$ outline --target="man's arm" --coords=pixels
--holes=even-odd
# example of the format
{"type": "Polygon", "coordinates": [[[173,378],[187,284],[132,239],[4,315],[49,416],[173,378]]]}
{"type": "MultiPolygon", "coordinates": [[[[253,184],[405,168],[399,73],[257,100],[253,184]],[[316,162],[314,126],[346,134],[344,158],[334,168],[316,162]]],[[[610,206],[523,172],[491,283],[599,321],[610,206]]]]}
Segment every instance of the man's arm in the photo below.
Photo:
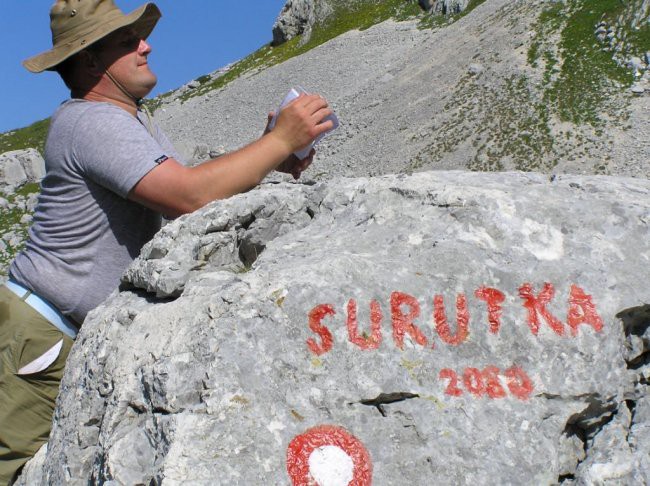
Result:
{"type": "Polygon", "coordinates": [[[273,130],[247,146],[239,150],[194,167],[186,167],[173,159],[168,159],[143,177],[129,193],[129,199],[169,216],[174,217],[193,211],[216,199],[226,198],[249,189],[260,183],[267,174],[276,168],[294,152],[306,146],[320,134],[332,128],[332,121],[320,122],[332,113],[326,101],[318,95],[303,95],[283,109],[273,130]]]}

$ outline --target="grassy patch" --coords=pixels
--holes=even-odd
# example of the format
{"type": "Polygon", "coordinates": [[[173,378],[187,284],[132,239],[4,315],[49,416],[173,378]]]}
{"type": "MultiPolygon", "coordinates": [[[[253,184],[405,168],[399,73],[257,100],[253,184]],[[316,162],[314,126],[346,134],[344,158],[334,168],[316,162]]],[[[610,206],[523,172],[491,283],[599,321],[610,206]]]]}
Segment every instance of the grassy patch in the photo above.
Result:
{"type": "Polygon", "coordinates": [[[26,197],[32,194],[39,193],[40,191],[40,184],[35,182],[31,182],[33,183],[28,183],[19,188],[14,194],[13,196],[21,196],[26,197]]]}
{"type": "Polygon", "coordinates": [[[536,26],[536,36],[528,50],[528,61],[531,66],[537,67],[542,59],[544,64],[545,102],[556,113],[561,121],[568,121],[577,125],[588,124],[596,127],[604,125],[603,113],[614,115],[616,108],[610,105],[611,94],[622,86],[629,86],[633,80],[632,75],[627,69],[618,66],[612,58],[612,54],[603,50],[594,33],[594,26],[604,19],[614,19],[624,10],[624,4],[619,0],[571,0],[564,3],[554,4],[542,13],[536,26]],[[559,42],[556,48],[549,40],[554,34],[559,36],[559,42]]]}
{"type": "Polygon", "coordinates": [[[627,36],[628,49],[630,52],[638,57],[642,57],[645,52],[650,52],[650,23],[646,22],[645,24],[637,29],[630,29],[627,36]]]}
{"type": "Polygon", "coordinates": [[[468,169],[478,171],[500,171],[506,169],[513,169],[525,171],[537,170],[550,171],[556,162],[554,155],[554,141],[551,133],[549,115],[542,102],[530,88],[530,81],[525,75],[515,75],[505,80],[501,86],[484,85],[472,75],[467,75],[460,82],[450,101],[443,110],[452,114],[440,128],[434,141],[423,149],[410,163],[412,169],[434,165],[462,146],[471,146],[472,158],[467,161],[468,169]]]}
{"type": "Polygon", "coordinates": [[[46,138],[50,123],[50,118],[36,122],[26,127],[14,130],[0,134],[0,153],[15,150],[19,150],[29,148],[36,148],[42,155],[44,152],[44,147],[46,138]]]}
{"type": "Polygon", "coordinates": [[[7,195],[3,193],[1,196],[6,199],[13,208],[9,209],[0,209],[0,237],[3,241],[0,245],[0,275],[6,275],[8,270],[8,266],[15,256],[23,247],[27,237],[30,224],[21,223],[21,220],[25,214],[31,214],[19,203],[26,201],[31,195],[39,192],[40,188],[39,183],[29,183],[18,189],[15,193],[7,195]],[[13,233],[18,237],[19,243],[12,245],[9,238],[4,239],[7,233],[13,233]]]}
{"type": "Polygon", "coordinates": [[[534,67],[538,67],[538,61],[543,54],[548,51],[548,44],[544,44],[551,36],[561,28],[564,19],[562,11],[563,7],[562,3],[558,2],[542,12],[538,20],[534,26],[534,30],[536,35],[532,41],[527,54],[529,64],[534,67]]]}
{"type": "Polygon", "coordinates": [[[209,75],[204,75],[199,77],[195,80],[200,84],[203,84],[207,82],[211,79],[211,76],[209,75]]]}

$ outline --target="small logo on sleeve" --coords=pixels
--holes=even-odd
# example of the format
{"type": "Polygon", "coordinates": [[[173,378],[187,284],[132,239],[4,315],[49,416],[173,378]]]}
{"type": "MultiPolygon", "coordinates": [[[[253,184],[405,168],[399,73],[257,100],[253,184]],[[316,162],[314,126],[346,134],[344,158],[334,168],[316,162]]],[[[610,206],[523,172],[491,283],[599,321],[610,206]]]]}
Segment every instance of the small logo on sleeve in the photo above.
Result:
{"type": "Polygon", "coordinates": [[[169,157],[165,155],[163,155],[155,160],[155,163],[159,165],[160,164],[166,161],[169,157]]]}

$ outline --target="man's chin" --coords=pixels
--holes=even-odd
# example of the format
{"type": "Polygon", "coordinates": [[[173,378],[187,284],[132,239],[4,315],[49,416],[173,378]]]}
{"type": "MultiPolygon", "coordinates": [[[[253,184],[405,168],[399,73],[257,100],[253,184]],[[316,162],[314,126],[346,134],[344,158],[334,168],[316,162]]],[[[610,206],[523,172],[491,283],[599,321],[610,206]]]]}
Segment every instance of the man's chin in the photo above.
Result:
{"type": "Polygon", "coordinates": [[[156,76],[152,74],[151,79],[144,83],[142,88],[145,93],[140,97],[144,98],[145,97],[153,90],[157,83],[157,78],[156,76]]]}

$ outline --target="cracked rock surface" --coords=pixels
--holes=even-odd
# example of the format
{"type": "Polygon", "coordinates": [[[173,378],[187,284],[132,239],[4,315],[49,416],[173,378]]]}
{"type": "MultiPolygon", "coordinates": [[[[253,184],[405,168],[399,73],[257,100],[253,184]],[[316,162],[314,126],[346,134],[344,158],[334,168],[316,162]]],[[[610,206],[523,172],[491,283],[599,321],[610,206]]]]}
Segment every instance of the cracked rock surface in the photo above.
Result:
{"type": "Polygon", "coordinates": [[[508,173],[423,172],[415,175],[333,180],[326,184],[270,184],[170,222],[154,239],[124,275],[124,288],[89,315],[70,355],[42,473],[51,484],[290,484],[286,452],[292,440],[316,426],[340,426],[366,446],[374,484],[642,484],[649,481],[650,403],[647,396],[650,312],[647,307],[650,272],[650,181],[633,179],[508,173]]]}

